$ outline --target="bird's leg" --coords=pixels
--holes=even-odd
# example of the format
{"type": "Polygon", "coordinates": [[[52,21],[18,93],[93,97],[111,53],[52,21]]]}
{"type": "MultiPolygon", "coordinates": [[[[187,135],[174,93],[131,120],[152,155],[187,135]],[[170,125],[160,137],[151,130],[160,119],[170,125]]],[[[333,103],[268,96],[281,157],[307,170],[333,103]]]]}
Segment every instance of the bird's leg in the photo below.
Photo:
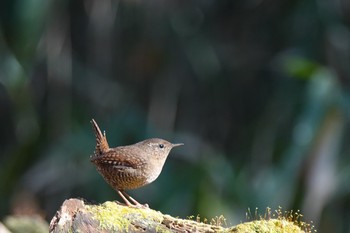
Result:
{"type": "MultiPolygon", "coordinates": [[[[123,195],[132,201],[135,205],[135,206],[139,207],[143,207],[146,206],[141,204],[133,198],[124,191],[121,191],[123,195]]],[[[148,208],[148,205],[147,206],[148,208]]]]}
{"type": "Polygon", "coordinates": [[[125,190],[117,190],[117,192],[122,198],[127,206],[132,207],[144,207],[148,208],[148,204],[143,205],[138,202],[124,191],[125,190]],[[130,203],[133,202],[134,204],[130,203]],[[129,201],[130,199],[131,201],[131,202],[129,201]]]}
{"type": "Polygon", "coordinates": [[[131,207],[135,205],[131,204],[129,200],[124,196],[122,191],[118,190],[117,191],[118,195],[119,194],[126,204],[126,205],[131,207]]]}

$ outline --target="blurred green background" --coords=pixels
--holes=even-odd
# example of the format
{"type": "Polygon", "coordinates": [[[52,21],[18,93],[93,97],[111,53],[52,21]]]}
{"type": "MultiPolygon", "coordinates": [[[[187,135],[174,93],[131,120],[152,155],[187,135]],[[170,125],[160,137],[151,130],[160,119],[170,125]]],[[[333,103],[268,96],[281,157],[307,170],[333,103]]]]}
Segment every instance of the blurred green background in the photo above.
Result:
{"type": "Polygon", "coordinates": [[[155,1],[128,0],[122,1],[96,0],[3,0],[0,6],[0,218],[10,214],[39,214],[50,220],[65,198],[79,197],[96,202],[119,199],[118,195],[106,184],[88,160],[96,144],[89,120],[93,117],[106,132],[110,146],[126,145],[151,137],[161,137],[173,142],[182,142],[186,145],[172,151],[158,180],[146,187],[130,192],[137,200],[165,213],[182,217],[199,214],[209,219],[221,214],[225,216],[228,224],[236,224],[246,220],[245,214],[248,208],[258,208],[263,212],[266,207],[301,210],[306,221],[313,220],[319,232],[350,232],[350,145],[349,141],[350,29],[350,2],[346,0],[253,0],[155,1]]]}

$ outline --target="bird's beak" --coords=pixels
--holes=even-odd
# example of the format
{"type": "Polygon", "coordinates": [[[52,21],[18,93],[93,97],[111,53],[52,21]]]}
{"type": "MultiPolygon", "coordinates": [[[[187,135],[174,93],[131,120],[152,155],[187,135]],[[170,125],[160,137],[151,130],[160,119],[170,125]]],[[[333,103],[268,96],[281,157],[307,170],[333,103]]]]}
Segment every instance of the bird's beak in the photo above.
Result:
{"type": "Polygon", "coordinates": [[[175,143],[177,144],[172,144],[172,147],[175,147],[184,145],[184,143],[175,143]]]}

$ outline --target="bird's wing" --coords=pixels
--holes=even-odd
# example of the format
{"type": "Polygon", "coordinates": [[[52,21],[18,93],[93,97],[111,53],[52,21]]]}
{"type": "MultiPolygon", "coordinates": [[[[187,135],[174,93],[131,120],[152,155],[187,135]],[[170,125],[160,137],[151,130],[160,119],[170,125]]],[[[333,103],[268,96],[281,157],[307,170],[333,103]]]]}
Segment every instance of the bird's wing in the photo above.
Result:
{"type": "Polygon", "coordinates": [[[131,168],[136,168],[141,166],[144,164],[144,160],[139,155],[136,150],[132,148],[122,147],[119,147],[111,149],[107,152],[101,155],[92,157],[91,162],[101,165],[111,166],[114,168],[120,169],[131,168]]]}

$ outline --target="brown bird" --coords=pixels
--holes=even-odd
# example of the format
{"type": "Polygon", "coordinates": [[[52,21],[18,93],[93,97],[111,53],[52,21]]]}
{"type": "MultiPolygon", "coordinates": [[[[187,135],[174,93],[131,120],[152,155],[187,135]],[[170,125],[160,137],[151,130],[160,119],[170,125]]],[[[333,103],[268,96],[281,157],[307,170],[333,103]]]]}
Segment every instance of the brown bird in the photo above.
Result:
{"type": "Polygon", "coordinates": [[[178,146],[183,145],[183,143],[174,144],[162,139],[154,138],[145,140],[132,145],[125,146],[121,146],[114,148],[110,148],[107,141],[105,131],[103,134],[93,118],[91,122],[96,136],[96,142],[97,142],[94,154],[90,159],[92,163],[94,163],[98,171],[109,185],[114,188],[128,206],[143,206],[125,192],[125,190],[136,189],[152,182],[158,177],[161,172],[167,157],[172,148],[178,146]]]}

